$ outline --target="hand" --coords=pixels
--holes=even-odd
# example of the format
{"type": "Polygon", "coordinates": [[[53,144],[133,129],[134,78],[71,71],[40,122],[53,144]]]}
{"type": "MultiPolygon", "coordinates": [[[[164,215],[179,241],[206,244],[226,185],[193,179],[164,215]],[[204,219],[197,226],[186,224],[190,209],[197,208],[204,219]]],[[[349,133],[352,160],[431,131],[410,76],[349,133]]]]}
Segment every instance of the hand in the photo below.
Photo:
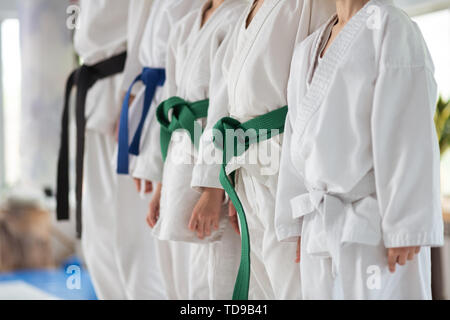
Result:
{"type": "MultiPolygon", "coordinates": [[[[131,94],[129,100],[128,107],[130,108],[132,106],[135,99],[135,95],[131,94]]],[[[122,102],[125,98],[125,95],[124,94],[122,102]]]]}
{"type": "Polygon", "coordinates": [[[147,194],[151,193],[153,190],[153,186],[151,181],[143,180],[144,179],[133,178],[134,181],[138,192],[139,194],[141,191],[141,182],[144,181],[144,193],[147,194]]]}
{"type": "Polygon", "coordinates": [[[301,253],[301,237],[299,237],[297,241],[297,247],[296,258],[295,262],[298,263],[300,263],[301,253]]]}
{"type": "Polygon", "coordinates": [[[159,218],[160,212],[160,203],[162,184],[158,183],[157,187],[151,201],[150,200],[149,208],[149,212],[147,216],[146,220],[148,224],[151,228],[154,228],[159,218]]]}
{"type": "Polygon", "coordinates": [[[232,202],[230,200],[228,207],[229,220],[232,226],[236,233],[240,235],[240,228],[238,219],[237,212],[232,202]]]}
{"type": "Polygon", "coordinates": [[[388,263],[390,272],[393,273],[396,271],[396,265],[397,263],[401,266],[405,265],[407,260],[409,260],[410,261],[414,259],[415,255],[419,253],[421,248],[420,249],[420,245],[415,247],[407,247],[393,248],[389,248],[387,253],[388,257],[388,263]]]}
{"type": "Polygon", "coordinates": [[[200,239],[211,235],[212,229],[217,230],[219,227],[219,223],[223,200],[224,198],[224,191],[221,189],[209,188],[205,188],[193,211],[188,227],[192,231],[197,232],[197,237],[200,239]]]}

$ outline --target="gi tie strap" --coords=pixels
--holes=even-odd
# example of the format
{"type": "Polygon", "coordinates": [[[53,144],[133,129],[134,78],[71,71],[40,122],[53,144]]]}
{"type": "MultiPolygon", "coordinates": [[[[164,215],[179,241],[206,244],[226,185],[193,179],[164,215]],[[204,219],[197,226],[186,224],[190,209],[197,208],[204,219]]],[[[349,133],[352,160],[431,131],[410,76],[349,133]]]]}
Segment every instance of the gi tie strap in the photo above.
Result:
{"type": "Polygon", "coordinates": [[[120,174],[129,174],[129,153],[135,155],[139,155],[140,142],[143,128],[157,88],[159,86],[163,86],[165,82],[165,70],[158,68],[151,68],[145,67],[140,75],[138,75],[129,88],[124,99],[121,113],[119,127],[118,150],[117,173],[120,174]],[[128,118],[129,102],[133,86],[138,82],[142,82],[145,86],[145,92],[143,108],[139,123],[130,146],[129,143],[129,123],[128,118]]]}
{"type": "Polygon", "coordinates": [[[250,237],[244,209],[235,189],[235,170],[227,176],[226,169],[227,165],[233,157],[240,156],[253,144],[268,140],[275,135],[283,133],[288,107],[286,106],[255,118],[244,123],[240,123],[237,119],[226,117],[217,122],[214,128],[222,133],[222,141],[215,140],[215,146],[223,151],[223,161],[220,174],[220,181],[225,191],[230,198],[238,214],[241,232],[241,260],[233,295],[233,300],[247,300],[248,296],[250,277],[250,237]],[[245,134],[249,130],[253,130],[244,137],[237,135],[230,135],[230,133],[235,133],[239,131],[245,134]],[[231,137],[235,138],[232,141],[227,140],[231,137]]]}
{"type": "MultiPolygon", "coordinates": [[[[308,192],[291,199],[291,205],[294,219],[300,218],[312,214],[316,214],[325,232],[318,234],[314,234],[304,241],[311,241],[315,246],[306,245],[305,247],[316,248],[307,254],[331,257],[332,264],[333,276],[337,275],[340,264],[340,255],[343,238],[343,232],[347,214],[354,210],[353,205],[354,203],[372,195],[376,192],[375,183],[375,177],[373,171],[369,171],[350,192],[344,193],[333,193],[317,187],[312,187],[305,182],[308,192]]],[[[361,240],[357,243],[368,244],[367,242],[361,240]]]]}
{"type": "Polygon", "coordinates": [[[123,71],[126,59],[126,52],[124,52],[91,66],[83,65],[71,73],[66,83],[64,107],[62,117],[61,141],[58,160],[57,183],[57,220],[69,220],[69,106],[70,94],[73,86],[77,86],[76,103],[76,134],[77,138],[76,153],[76,228],[77,236],[81,238],[81,212],[82,192],[83,170],[86,122],[85,113],[85,104],[88,91],[98,80],[103,79],[118,74],[123,71]]]}
{"type": "Polygon", "coordinates": [[[190,138],[195,147],[198,148],[200,133],[197,138],[195,132],[202,133],[203,131],[202,125],[195,120],[207,117],[209,104],[209,99],[193,102],[188,102],[181,98],[176,96],[170,98],[159,105],[157,109],[156,114],[158,121],[161,125],[161,132],[160,137],[162,157],[164,161],[166,161],[168,149],[173,132],[180,129],[185,129],[190,134],[190,138]]]}

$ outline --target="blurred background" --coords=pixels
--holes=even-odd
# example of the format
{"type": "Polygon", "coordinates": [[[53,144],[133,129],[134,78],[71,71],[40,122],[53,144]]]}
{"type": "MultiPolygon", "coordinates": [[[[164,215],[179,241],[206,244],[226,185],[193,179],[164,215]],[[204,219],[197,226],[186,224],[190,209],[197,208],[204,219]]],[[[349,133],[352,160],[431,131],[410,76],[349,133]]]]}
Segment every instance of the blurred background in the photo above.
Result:
{"type": "MultiPolygon", "coordinates": [[[[76,239],[74,221],[56,222],[53,212],[55,207],[54,194],[56,175],[57,154],[59,146],[60,116],[63,104],[63,96],[66,77],[78,63],[71,42],[73,30],[67,24],[69,17],[68,7],[77,1],[61,0],[0,0],[0,201],[4,204],[0,209],[0,299],[95,299],[95,294],[90,283],[88,272],[83,268],[83,257],[76,239]]],[[[435,299],[450,299],[450,119],[450,0],[397,0],[396,3],[407,11],[421,29],[435,63],[437,80],[441,98],[437,106],[436,125],[440,140],[442,156],[441,184],[442,188],[443,214],[446,221],[446,248],[433,250],[433,288],[435,299]]]]}

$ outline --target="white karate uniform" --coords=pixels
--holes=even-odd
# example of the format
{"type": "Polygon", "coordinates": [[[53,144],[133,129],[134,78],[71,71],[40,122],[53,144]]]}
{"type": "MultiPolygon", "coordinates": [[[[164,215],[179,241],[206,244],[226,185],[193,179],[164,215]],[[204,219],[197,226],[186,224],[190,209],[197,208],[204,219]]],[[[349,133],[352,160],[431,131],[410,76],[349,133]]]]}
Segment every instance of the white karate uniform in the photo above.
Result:
{"type": "MultiPolygon", "coordinates": [[[[160,68],[164,69],[166,65],[167,47],[171,29],[188,13],[198,8],[203,4],[203,0],[193,0],[189,1],[177,0],[153,0],[152,9],[142,39],[139,52],[139,60],[142,67],[160,68]]],[[[161,152],[153,152],[158,148],[152,149],[155,145],[160,147],[159,134],[152,134],[150,127],[156,126],[159,130],[159,124],[155,116],[156,109],[163,99],[164,86],[158,86],[147,117],[145,123],[142,135],[139,156],[133,158],[130,164],[130,173],[133,177],[154,182],[160,182],[162,178],[162,161],[161,152]]],[[[142,112],[145,88],[142,87],[137,93],[136,97],[130,110],[130,132],[135,132],[142,112]]]]}
{"type": "Polygon", "coordinates": [[[82,245],[87,265],[91,274],[97,294],[100,299],[156,299],[166,297],[151,235],[145,226],[145,215],[147,211],[147,202],[139,198],[132,181],[129,177],[118,177],[115,172],[115,153],[116,143],[114,133],[115,126],[120,113],[122,93],[141,68],[136,58],[136,48],[150,11],[151,2],[143,0],[124,1],[120,0],[104,1],[86,1],[81,1],[80,29],[75,33],[75,47],[85,64],[93,64],[127,50],[128,59],[123,73],[97,82],[88,93],[86,101],[86,112],[87,124],[85,156],[83,202],[83,228],[82,245]]]}
{"type": "MultiPolygon", "coordinates": [[[[139,53],[139,60],[142,67],[159,68],[165,68],[169,35],[173,27],[187,14],[193,10],[199,8],[203,0],[186,1],[182,0],[154,0],[149,18],[143,35],[139,53]]],[[[130,167],[130,175],[136,178],[151,181],[155,184],[162,180],[163,163],[160,149],[159,130],[160,126],[155,116],[156,107],[162,102],[164,87],[157,87],[149,112],[146,119],[142,135],[139,156],[131,156],[130,167]]],[[[161,275],[163,280],[167,299],[187,299],[189,295],[188,280],[186,268],[189,262],[189,252],[190,244],[162,240],[152,237],[155,244],[158,264],[163,271],[161,275]]],[[[143,107],[145,88],[143,87],[138,91],[129,113],[130,132],[135,132],[141,116],[143,107]]],[[[138,222],[150,232],[149,228],[141,215],[138,222]]]]}
{"type": "Polygon", "coordinates": [[[439,152],[433,118],[436,99],[436,85],[433,77],[434,67],[426,46],[418,27],[406,14],[387,1],[372,0],[348,22],[317,64],[318,58],[328,39],[335,17],[297,47],[294,54],[288,91],[289,111],[286,124],[276,210],[276,229],[279,240],[287,241],[302,236],[301,257],[302,294],[305,299],[431,299],[430,266],[430,247],[443,245],[443,228],[440,198],[439,152]],[[388,271],[387,248],[423,246],[419,254],[393,274],[388,271]]]}
{"type": "MultiPolygon", "coordinates": [[[[251,7],[251,3],[237,25],[223,65],[223,71],[227,80],[225,84],[226,93],[214,101],[213,105],[218,105],[217,110],[222,110],[222,116],[230,116],[240,121],[244,122],[287,105],[287,86],[291,60],[295,44],[302,40],[324,23],[334,10],[334,4],[328,1],[297,1],[265,0],[247,28],[246,21],[251,7]]],[[[236,170],[236,190],[246,214],[250,237],[251,259],[250,299],[300,299],[300,277],[298,267],[295,263],[296,245],[291,243],[279,243],[276,237],[274,225],[275,197],[278,174],[278,161],[281,150],[282,136],[277,136],[267,141],[251,146],[247,152],[227,166],[227,173],[236,170]],[[271,150],[273,158],[264,160],[257,154],[259,149],[271,150]],[[250,164],[247,158],[252,158],[257,160],[250,164]]],[[[197,186],[218,186],[220,166],[203,166],[199,165],[195,167],[192,185],[197,186]]],[[[201,148],[207,154],[212,147],[211,139],[205,134],[201,148]]],[[[215,124],[211,121],[207,127],[210,128],[215,124]]],[[[217,120],[222,117],[218,114],[214,116],[217,120]]]]}
{"type": "MultiPolygon", "coordinates": [[[[177,241],[173,246],[190,244],[189,263],[180,270],[187,277],[189,292],[188,299],[231,299],[239,260],[239,237],[233,231],[226,214],[226,208],[224,204],[219,230],[213,231],[211,236],[201,240],[197,238],[196,233],[187,228],[194,208],[201,195],[199,191],[190,188],[193,168],[197,158],[197,152],[193,146],[188,134],[184,131],[178,131],[173,134],[164,166],[162,182],[163,186],[160,205],[160,216],[153,233],[160,239],[177,241]],[[182,163],[178,157],[186,159],[188,163],[182,163]]],[[[215,84],[214,66],[220,66],[229,36],[246,3],[241,0],[227,0],[217,9],[203,27],[201,27],[202,17],[209,3],[205,3],[203,7],[193,12],[183,19],[171,33],[166,71],[167,77],[165,98],[178,96],[190,102],[208,99],[213,92],[215,84]]],[[[162,153],[158,145],[155,152],[162,153]]]]}

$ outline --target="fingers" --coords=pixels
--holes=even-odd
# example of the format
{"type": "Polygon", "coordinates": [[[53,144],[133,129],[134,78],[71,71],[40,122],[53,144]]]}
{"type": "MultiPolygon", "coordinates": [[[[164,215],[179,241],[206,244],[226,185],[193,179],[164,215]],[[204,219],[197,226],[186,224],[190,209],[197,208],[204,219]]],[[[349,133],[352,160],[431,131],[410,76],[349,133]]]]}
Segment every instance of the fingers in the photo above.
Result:
{"type": "Polygon", "coordinates": [[[407,256],[407,260],[411,261],[413,260],[415,255],[415,251],[413,249],[411,252],[410,250],[407,256]]]}
{"type": "Polygon", "coordinates": [[[392,249],[388,249],[388,263],[389,271],[392,273],[394,273],[396,269],[396,265],[398,256],[399,256],[396,250],[392,249]]]}
{"type": "Polygon", "coordinates": [[[236,210],[235,208],[231,201],[230,200],[228,208],[228,212],[230,217],[238,215],[237,214],[236,210]]]}
{"type": "Polygon", "coordinates": [[[301,253],[300,254],[301,250],[301,239],[299,236],[297,243],[296,261],[296,263],[300,263],[301,253]]]}
{"type": "Polygon", "coordinates": [[[133,178],[134,182],[135,182],[136,188],[139,194],[141,191],[141,180],[136,178],[133,178]]]}
{"type": "Polygon", "coordinates": [[[397,258],[397,262],[400,266],[404,266],[406,263],[409,251],[410,250],[402,250],[398,256],[397,258]]]}
{"type": "Polygon", "coordinates": [[[154,214],[153,212],[149,212],[149,214],[148,214],[146,219],[147,223],[150,227],[151,228],[153,228],[155,224],[154,214]]]}
{"type": "Polygon", "coordinates": [[[206,220],[198,218],[198,216],[194,213],[191,218],[188,226],[189,230],[196,232],[197,232],[197,236],[199,239],[203,239],[203,238],[211,235],[211,231],[214,224],[211,220],[206,220]]]}
{"type": "Polygon", "coordinates": [[[197,216],[195,212],[192,215],[188,225],[189,230],[194,231],[196,230],[197,226],[197,216]]]}
{"type": "Polygon", "coordinates": [[[142,183],[144,186],[144,193],[148,194],[152,192],[153,190],[153,185],[151,181],[145,181],[137,178],[133,178],[136,188],[138,193],[140,193],[142,189],[142,183]]]}
{"type": "Polygon", "coordinates": [[[205,230],[205,222],[200,220],[197,220],[197,229],[196,227],[197,232],[197,236],[199,239],[203,239],[204,238],[205,230]]]}
{"type": "Polygon", "coordinates": [[[237,212],[234,206],[230,200],[228,207],[228,209],[229,219],[231,224],[236,233],[240,235],[240,229],[237,214],[237,212]]]}
{"type": "Polygon", "coordinates": [[[388,263],[389,269],[391,273],[394,273],[396,269],[396,264],[403,266],[408,262],[406,261],[411,261],[414,259],[415,255],[419,253],[420,251],[420,246],[418,247],[411,247],[393,248],[389,248],[388,251],[388,263]]]}
{"type": "Polygon", "coordinates": [[[131,94],[129,100],[128,108],[129,106],[129,109],[132,105],[135,99],[135,95],[131,94]]]}
{"type": "Polygon", "coordinates": [[[207,237],[211,235],[211,227],[213,222],[211,221],[207,221],[206,223],[205,221],[204,228],[204,237],[205,235],[207,237]]]}
{"type": "Polygon", "coordinates": [[[159,218],[159,199],[152,199],[152,201],[150,203],[149,213],[147,219],[147,221],[150,227],[152,228],[156,225],[159,218]]]}
{"type": "Polygon", "coordinates": [[[152,228],[153,228],[150,217],[150,215],[149,213],[146,217],[146,221],[149,227],[152,228]]]}
{"type": "Polygon", "coordinates": [[[229,219],[232,226],[235,232],[239,235],[240,235],[240,229],[237,216],[235,214],[234,216],[230,216],[229,219]]]}
{"type": "Polygon", "coordinates": [[[153,190],[153,185],[151,181],[145,181],[145,193],[147,194],[152,192],[153,190]]]}

